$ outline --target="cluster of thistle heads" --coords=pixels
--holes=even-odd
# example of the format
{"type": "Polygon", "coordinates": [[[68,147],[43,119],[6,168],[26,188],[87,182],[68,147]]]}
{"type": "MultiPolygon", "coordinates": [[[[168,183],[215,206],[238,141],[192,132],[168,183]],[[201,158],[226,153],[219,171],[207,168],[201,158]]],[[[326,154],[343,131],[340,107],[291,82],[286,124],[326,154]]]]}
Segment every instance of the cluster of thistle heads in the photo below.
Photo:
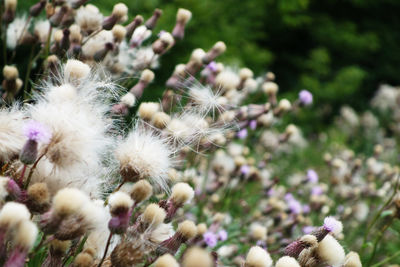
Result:
{"type": "MultiPolygon", "coordinates": [[[[151,17],[145,19],[140,15],[129,19],[127,5],[118,2],[107,17],[86,0],[40,0],[27,11],[17,10],[17,0],[3,0],[2,5],[3,79],[1,89],[0,134],[0,265],[9,267],[30,266],[116,266],[195,267],[235,266],[256,267],[333,266],[356,267],[362,264],[357,252],[345,251],[337,239],[343,239],[343,223],[351,229],[366,221],[370,210],[378,206],[371,206],[360,197],[382,198],[393,190],[392,184],[397,181],[398,168],[385,162],[380,156],[393,147],[384,137],[377,140],[374,155],[369,158],[355,156],[350,150],[336,149],[324,156],[327,167],[322,180],[314,169],[285,178],[274,175],[277,168],[273,161],[308,145],[299,128],[292,124],[284,125],[282,118],[289,113],[295,114],[313,103],[313,94],[303,89],[294,101],[278,97],[278,86],[272,71],[256,78],[249,68],[238,69],[224,65],[216,60],[227,48],[221,40],[206,51],[200,48],[194,50],[186,63],[179,64],[165,83],[165,90],[161,98],[147,103],[140,99],[156,78],[153,70],[160,67],[163,55],[184,38],[186,25],[192,17],[190,10],[178,9],[174,29],[153,32],[163,12],[157,8],[151,17]],[[256,184],[258,201],[253,207],[243,198],[248,184],[256,184]],[[29,60],[16,64],[15,59],[28,48],[32,51],[29,60]],[[268,100],[261,103],[248,103],[254,95],[268,100]],[[228,211],[236,208],[242,209],[239,216],[228,211]],[[239,193],[239,204],[229,200],[239,193]],[[338,198],[352,206],[337,205],[338,198]],[[315,227],[312,216],[324,225],[315,227]]],[[[339,126],[344,127],[360,119],[345,107],[339,126]]],[[[384,206],[396,215],[398,206],[384,206]]],[[[387,97],[387,91],[376,96],[387,97]]]]}

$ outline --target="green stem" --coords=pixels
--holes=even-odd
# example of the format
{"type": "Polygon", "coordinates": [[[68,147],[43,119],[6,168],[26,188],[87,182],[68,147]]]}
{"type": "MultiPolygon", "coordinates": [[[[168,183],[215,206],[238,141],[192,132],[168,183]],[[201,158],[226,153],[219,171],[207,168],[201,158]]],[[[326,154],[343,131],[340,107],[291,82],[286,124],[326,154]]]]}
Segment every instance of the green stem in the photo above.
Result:
{"type": "Polygon", "coordinates": [[[368,262],[367,266],[370,266],[372,262],[374,257],[375,257],[378,246],[378,245],[384,234],[386,230],[387,230],[394,220],[394,216],[393,218],[392,216],[388,223],[384,225],[384,226],[378,234],[378,235],[375,241],[373,246],[373,250],[370,258],[368,262]]]}
{"type": "Polygon", "coordinates": [[[375,225],[381,214],[384,210],[388,204],[390,204],[397,192],[398,182],[399,184],[399,178],[400,176],[397,176],[397,178],[393,192],[391,196],[390,197],[379,210],[371,222],[368,226],[363,238],[363,243],[360,254],[363,255],[366,245],[366,240],[373,225],[375,225]]]}
{"type": "Polygon", "coordinates": [[[33,59],[34,47],[35,46],[32,46],[31,51],[29,56],[28,65],[24,82],[23,97],[24,101],[26,98],[27,90],[28,86],[28,82],[32,68],[33,62],[32,57],[33,59]]]}
{"type": "Polygon", "coordinates": [[[398,256],[400,256],[400,251],[397,252],[391,256],[371,266],[372,267],[378,267],[389,262],[389,261],[398,256]]]}

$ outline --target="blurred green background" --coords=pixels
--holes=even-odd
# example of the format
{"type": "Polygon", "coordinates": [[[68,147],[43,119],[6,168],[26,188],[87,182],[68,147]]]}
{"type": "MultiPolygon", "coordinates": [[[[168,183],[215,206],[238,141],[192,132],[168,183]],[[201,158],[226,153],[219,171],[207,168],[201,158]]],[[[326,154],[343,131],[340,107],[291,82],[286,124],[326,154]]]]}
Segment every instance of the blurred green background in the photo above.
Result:
{"type": "MultiPolygon", "coordinates": [[[[300,89],[308,89],[314,94],[316,103],[301,120],[307,122],[318,120],[323,125],[327,125],[341,105],[349,104],[360,110],[366,107],[370,98],[380,83],[400,84],[400,77],[397,71],[400,64],[400,52],[398,48],[400,41],[400,0],[245,0],[171,0],[121,0],[129,7],[130,19],[139,13],[147,19],[155,8],[161,8],[164,12],[155,31],[171,30],[175,22],[176,10],[180,7],[186,8],[192,11],[193,17],[186,30],[186,38],[162,58],[162,67],[157,73],[160,87],[169,76],[177,63],[186,62],[192,50],[198,47],[208,50],[216,41],[223,40],[229,48],[219,60],[238,68],[246,66],[259,75],[272,70],[276,75],[280,90],[294,99],[300,89]]],[[[117,0],[93,0],[88,2],[98,6],[106,16],[110,13],[117,0]]],[[[20,0],[20,5],[29,6],[37,1],[20,0]]]]}

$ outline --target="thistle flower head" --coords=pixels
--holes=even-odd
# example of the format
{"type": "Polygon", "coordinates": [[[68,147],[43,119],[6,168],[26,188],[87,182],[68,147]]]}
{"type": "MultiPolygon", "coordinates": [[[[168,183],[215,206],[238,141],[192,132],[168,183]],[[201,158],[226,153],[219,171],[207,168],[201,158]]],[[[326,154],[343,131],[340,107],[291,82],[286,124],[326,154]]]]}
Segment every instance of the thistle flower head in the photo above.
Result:
{"type": "Polygon", "coordinates": [[[83,33],[87,34],[88,35],[100,29],[103,19],[103,15],[102,15],[97,7],[91,4],[89,4],[85,6],[81,6],[76,12],[75,18],[75,22],[79,25],[83,33]]]}
{"type": "Polygon", "coordinates": [[[200,111],[205,113],[207,114],[211,112],[214,116],[214,112],[221,113],[225,110],[224,109],[219,100],[220,96],[220,92],[214,93],[210,87],[197,85],[198,84],[193,84],[195,85],[190,86],[188,90],[189,97],[200,111]]]}
{"type": "Polygon", "coordinates": [[[235,89],[239,86],[240,80],[239,76],[232,70],[230,69],[225,69],[217,75],[215,80],[216,84],[225,90],[231,90],[235,89]]]}
{"type": "Polygon", "coordinates": [[[316,183],[318,182],[318,178],[319,178],[317,173],[314,170],[310,169],[308,170],[307,171],[307,180],[311,183],[316,183]]]}
{"type": "Polygon", "coordinates": [[[19,203],[13,202],[7,202],[2,208],[0,211],[0,227],[6,227],[4,228],[14,227],[19,223],[30,219],[30,213],[25,205],[19,203]]]}
{"type": "Polygon", "coordinates": [[[36,238],[38,233],[38,229],[36,225],[36,224],[29,220],[24,220],[18,224],[18,228],[17,229],[14,237],[14,241],[15,245],[22,248],[23,250],[28,251],[32,248],[36,240],[36,238]]]}
{"type": "Polygon", "coordinates": [[[193,247],[188,249],[187,250],[183,256],[182,267],[210,267],[214,266],[213,258],[211,256],[207,251],[201,248],[197,247],[193,247]]]}
{"type": "Polygon", "coordinates": [[[268,252],[264,249],[258,246],[253,246],[249,251],[246,257],[245,266],[248,267],[271,267],[273,263],[271,258],[268,252]]]}
{"type": "Polygon", "coordinates": [[[159,135],[139,125],[135,127],[124,141],[120,143],[116,151],[117,159],[119,160],[121,173],[128,180],[148,179],[159,188],[168,191],[167,185],[168,171],[173,165],[173,156],[174,152],[164,139],[159,135]]]}
{"type": "Polygon", "coordinates": [[[188,9],[179,8],[177,13],[176,18],[177,21],[185,24],[186,23],[191,19],[192,15],[191,11],[187,10],[188,9]]]}
{"type": "Polygon", "coordinates": [[[280,258],[279,258],[277,262],[276,263],[275,267],[300,267],[300,265],[296,260],[295,258],[288,256],[284,256],[280,258]]]}
{"type": "Polygon", "coordinates": [[[323,227],[328,231],[334,233],[334,234],[339,233],[341,232],[343,228],[343,224],[339,221],[333,217],[331,216],[325,217],[323,227]]]}
{"type": "Polygon", "coordinates": [[[110,213],[116,216],[121,213],[125,213],[132,207],[133,203],[133,201],[128,194],[125,193],[120,191],[111,194],[108,201],[110,209],[110,213]]]}
{"type": "Polygon", "coordinates": [[[53,199],[52,208],[54,212],[60,216],[67,216],[71,214],[75,213],[81,209],[90,199],[81,191],[77,189],[73,188],[65,188],[60,190],[59,190],[53,199]]]}
{"type": "Polygon", "coordinates": [[[172,255],[168,254],[164,254],[164,255],[160,257],[155,261],[154,266],[157,267],[179,267],[179,265],[175,258],[172,255]]]}
{"type": "Polygon", "coordinates": [[[153,189],[151,185],[148,181],[144,180],[140,180],[134,184],[130,190],[130,194],[131,198],[136,202],[134,203],[139,203],[144,201],[150,198],[150,197],[153,193],[153,189]]]}
{"type": "Polygon", "coordinates": [[[24,124],[23,129],[24,135],[30,140],[46,144],[50,141],[51,137],[51,133],[49,129],[45,126],[39,122],[32,120],[31,120],[24,124]]]}
{"type": "Polygon", "coordinates": [[[0,109],[0,161],[6,162],[10,159],[15,158],[19,153],[26,140],[23,134],[22,127],[23,129],[23,120],[24,114],[15,107],[10,109],[0,109]]]}
{"type": "Polygon", "coordinates": [[[216,234],[210,231],[207,232],[203,234],[203,239],[207,246],[211,248],[215,247],[217,245],[218,239],[216,234]]]}
{"type": "Polygon", "coordinates": [[[142,215],[142,221],[147,225],[153,228],[154,229],[155,228],[163,222],[166,216],[165,210],[158,205],[153,203],[148,205],[142,215]]]}
{"type": "Polygon", "coordinates": [[[186,220],[184,221],[178,225],[178,227],[177,232],[181,234],[185,240],[188,240],[195,237],[197,234],[197,228],[195,224],[191,221],[190,220],[186,220]]]}
{"type": "Polygon", "coordinates": [[[345,259],[345,253],[343,248],[335,238],[331,235],[327,235],[320,243],[319,241],[317,248],[316,247],[316,252],[319,258],[326,264],[332,266],[340,266],[344,263],[345,259]]]}
{"type": "Polygon", "coordinates": [[[10,49],[14,49],[17,45],[18,41],[22,34],[27,20],[26,16],[22,16],[15,18],[12,23],[9,24],[7,28],[7,38],[6,43],[7,41],[7,47],[10,49]]]}
{"type": "Polygon", "coordinates": [[[194,195],[194,191],[191,186],[190,186],[186,183],[178,183],[172,187],[172,189],[171,200],[178,206],[180,206],[188,202],[192,199],[194,195]]]}
{"type": "Polygon", "coordinates": [[[306,105],[311,105],[313,101],[313,96],[309,91],[305,90],[301,90],[299,94],[299,100],[302,104],[308,106],[306,105]]]}

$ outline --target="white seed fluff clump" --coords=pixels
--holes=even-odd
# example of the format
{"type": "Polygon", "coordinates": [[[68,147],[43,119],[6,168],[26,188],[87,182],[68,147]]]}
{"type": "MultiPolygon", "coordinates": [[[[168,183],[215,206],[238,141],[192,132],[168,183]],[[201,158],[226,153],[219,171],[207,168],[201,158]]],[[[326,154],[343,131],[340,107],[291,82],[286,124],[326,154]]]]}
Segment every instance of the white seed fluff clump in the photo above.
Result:
{"type": "Polygon", "coordinates": [[[165,139],[164,139],[153,131],[145,129],[143,126],[136,125],[125,140],[120,143],[116,151],[116,156],[120,163],[120,169],[129,171],[135,173],[138,179],[149,179],[152,184],[164,190],[167,190],[168,171],[173,165],[173,158],[174,152],[168,144],[165,139]]]}
{"type": "Polygon", "coordinates": [[[47,126],[52,131],[52,137],[47,147],[40,153],[45,153],[45,157],[41,159],[32,177],[33,182],[45,182],[52,194],[65,187],[77,187],[89,194],[96,197],[101,196],[100,186],[103,182],[102,177],[107,173],[112,171],[112,166],[107,166],[111,153],[112,137],[107,133],[111,125],[105,115],[109,107],[104,98],[109,96],[114,89],[114,84],[102,81],[91,71],[89,66],[77,60],[68,60],[60,77],[56,77],[62,86],[54,86],[50,83],[44,85],[45,94],[36,96],[38,102],[27,109],[31,118],[47,126]]]}
{"type": "Polygon", "coordinates": [[[26,16],[21,16],[23,17],[19,17],[15,18],[13,22],[8,25],[6,34],[7,36],[6,44],[9,49],[15,49],[20,38],[22,34],[27,20],[26,16]]]}
{"type": "Polygon", "coordinates": [[[23,125],[23,121],[24,113],[13,108],[11,109],[0,109],[0,161],[5,162],[9,160],[18,155],[24,144],[25,140],[22,129],[23,125]]]}
{"type": "Polygon", "coordinates": [[[345,260],[345,253],[343,248],[339,243],[333,236],[328,234],[321,242],[320,241],[316,250],[318,255],[321,259],[322,261],[328,265],[335,266],[341,266],[345,260]]]}
{"type": "Polygon", "coordinates": [[[97,7],[91,4],[88,4],[88,5],[80,7],[76,12],[75,21],[80,27],[83,33],[87,35],[101,28],[102,23],[103,19],[103,15],[102,15],[97,7]]]}
{"type": "Polygon", "coordinates": [[[264,249],[258,246],[253,246],[249,251],[247,255],[246,260],[245,266],[248,267],[268,267],[272,266],[273,262],[268,252],[264,249]]]}

